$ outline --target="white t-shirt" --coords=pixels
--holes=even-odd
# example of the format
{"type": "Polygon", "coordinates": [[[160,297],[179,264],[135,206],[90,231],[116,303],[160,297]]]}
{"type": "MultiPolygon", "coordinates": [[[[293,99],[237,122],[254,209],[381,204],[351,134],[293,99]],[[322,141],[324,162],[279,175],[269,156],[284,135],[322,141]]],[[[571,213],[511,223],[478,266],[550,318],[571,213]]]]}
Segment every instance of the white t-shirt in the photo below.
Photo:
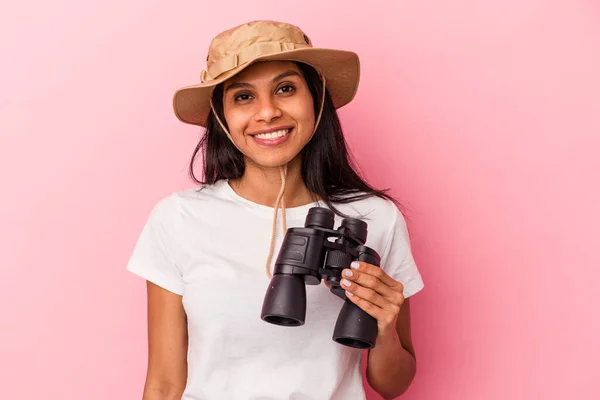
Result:
{"type": "MultiPolygon", "coordinates": [[[[188,320],[188,375],[186,388],[182,400],[325,400],[344,400],[365,399],[360,366],[362,351],[341,345],[332,340],[333,328],[344,301],[331,293],[324,284],[306,286],[307,300],[305,325],[295,327],[283,327],[264,322],[260,317],[264,297],[270,281],[265,271],[272,229],[273,208],[254,203],[238,195],[224,179],[213,185],[173,193],[156,203],[140,236],[127,267],[129,271],[181,296],[188,320]]],[[[339,209],[350,216],[367,214],[368,234],[366,245],[376,250],[381,256],[381,267],[393,278],[403,283],[405,298],[423,289],[423,283],[411,253],[405,221],[394,203],[375,197],[348,204],[340,204],[339,209]]],[[[287,227],[303,227],[309,207],[326,205],[314,203],[286,210],[287,227]]],[[[271,261],[274,266],[284,235],[279,214],[274,256],[271,261]]],[[[336,215],[335,229],[342,219],[336,215]]]]}

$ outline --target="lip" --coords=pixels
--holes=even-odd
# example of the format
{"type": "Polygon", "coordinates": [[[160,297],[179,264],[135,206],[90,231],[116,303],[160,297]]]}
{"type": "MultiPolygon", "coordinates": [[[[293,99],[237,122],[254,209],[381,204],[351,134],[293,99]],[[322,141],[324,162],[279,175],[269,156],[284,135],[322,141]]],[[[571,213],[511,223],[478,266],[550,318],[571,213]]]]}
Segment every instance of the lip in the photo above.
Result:
{"type": "MultiPolygon", "coordinates": [[[[294,128],[288,128],[288,133],[281,137],[273,139],[262,139],[258,138],[255,136],[251,136],[252,138],[258,145],[266,147],[274,147],[286,142],[294,131],[294,128]]],[[[264,133],[272,132],[274,130],[271,130],[264,133]]],[[[276,130],[280,130],[283,128],[279,128],[276,130]]]]}
{"type": "Polygon", "coordinates": [[[281,130],[289,130],[293,129],[293,126],[289,125],[291,126],[282,126],[266,129],[255,131],[247,134],[251,135],[249,136],[254,136],[258,134],[262,134],[280,131],[281,130]]]}

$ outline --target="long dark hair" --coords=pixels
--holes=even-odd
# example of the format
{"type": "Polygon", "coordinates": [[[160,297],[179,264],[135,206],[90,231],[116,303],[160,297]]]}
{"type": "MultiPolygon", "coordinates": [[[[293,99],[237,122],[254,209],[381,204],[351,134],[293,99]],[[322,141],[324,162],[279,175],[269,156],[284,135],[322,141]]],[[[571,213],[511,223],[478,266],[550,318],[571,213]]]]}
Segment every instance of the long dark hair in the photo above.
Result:
{"type": "MultiPolygon", "coordinates": [[[[364,180],[355,169],[356,163],[346,143],[339,118],[328,91],[326,90],[323,112],[317,130],[312,138],[302,150],[302,160],[301,173],[305,184],[309,191],[321,199],[333,212],[346,218],[332,203],[347,203],[374,196],[389,200],[398,205],[397,201],[384,190],[375,189],[364,180]]],[[[208,117],[206,131],[194,150],[189,169],[191,179],[198,184],[209,185],[223,179],[236,179],[242,177],[245,167],[244,156],[230,141],[211,111],[208,117]],[[198,179],[194,173],[195,159],[202,150],[203,156],[203,169],[204,181],[198,179]]],[[[301,71],[313,98],[315,116],[318,115],[323,88],[321,80],[316,70],[307,64],[295,62],[301,71]]],[[[215,89],[212,96],[213,105],[225,127],[229,129],[223,115],[222,99],[223,95],[223,85],[219,84],[215,89]]]]}

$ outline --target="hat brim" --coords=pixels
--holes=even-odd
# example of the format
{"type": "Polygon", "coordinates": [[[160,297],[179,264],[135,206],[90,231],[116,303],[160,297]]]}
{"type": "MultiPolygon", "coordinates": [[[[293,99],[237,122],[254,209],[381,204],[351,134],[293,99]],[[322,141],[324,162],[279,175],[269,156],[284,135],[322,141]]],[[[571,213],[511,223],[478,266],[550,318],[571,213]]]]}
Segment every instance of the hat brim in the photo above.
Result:
{"type": "Polygon", "coordinates": [[[256,58],[251,61],[220,75],[217,79],[207,82],[181,88],[174,93],[173,104],[175,114],[179,120],[185,123],[206,127],[206,123],[210,110],[210,101],[214,88],[219,84],[231,78],[253,64],[260,61],[294,61],[306,63],[317,69],[326,78],[326,85],[336,109],[348,104],[355,96],[358,89],[360,74],[360,64],[358,55],[353,52],[342,50],[315,48],[310,47],[281,52],[256,58]]]}

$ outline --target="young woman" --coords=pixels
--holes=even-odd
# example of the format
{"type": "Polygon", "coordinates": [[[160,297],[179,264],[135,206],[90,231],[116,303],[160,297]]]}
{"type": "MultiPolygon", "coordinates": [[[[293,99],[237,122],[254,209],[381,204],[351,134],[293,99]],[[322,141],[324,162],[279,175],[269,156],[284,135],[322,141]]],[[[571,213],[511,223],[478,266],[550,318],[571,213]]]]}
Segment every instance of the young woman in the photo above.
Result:
{"type": "Polygon", "coordinates": [[[207,128],[192,157],[191,174],[200,187],[167,195],[155,205],[136,245],[127,269],[147,280],[149,348],[148,368],[143,400],[182,399],[186,400],[315,399],[365,399],[361,371],[361,355],[368,350],[366,375],[370,386],[388,400],[405,392],[415,375],[416,361],[410,333],[409,298],[424,287],[412,256],[405,221],[391,197],[367,184],[353,169],[336,110],[354,99],[359,79],[358,55],[348,51],[314,48],[309,37],[294,25],[271,21],[253,21],[223,32],[212,40],[201,84],[178,89],[174,98],[175,113],[181,121],[207,128]],[[303,326],[281,326],[261,320],[261,311],[287,227],[303,227],[310,207],[323,206],[335,212],[335,228],[345,217],[362,218],[368,225],[367,245],[381,255],[379,266],[360,261],[343,270],[345,297],[376,320],[377,332],[373,348],[363,350],[332,341],[333,328],[345,300],[332,294],[327,284],[306,285],[306,317],[303,326]],[[203,156],[203,180],[196,179],[193,172],[194,158],[203,156]]]}

